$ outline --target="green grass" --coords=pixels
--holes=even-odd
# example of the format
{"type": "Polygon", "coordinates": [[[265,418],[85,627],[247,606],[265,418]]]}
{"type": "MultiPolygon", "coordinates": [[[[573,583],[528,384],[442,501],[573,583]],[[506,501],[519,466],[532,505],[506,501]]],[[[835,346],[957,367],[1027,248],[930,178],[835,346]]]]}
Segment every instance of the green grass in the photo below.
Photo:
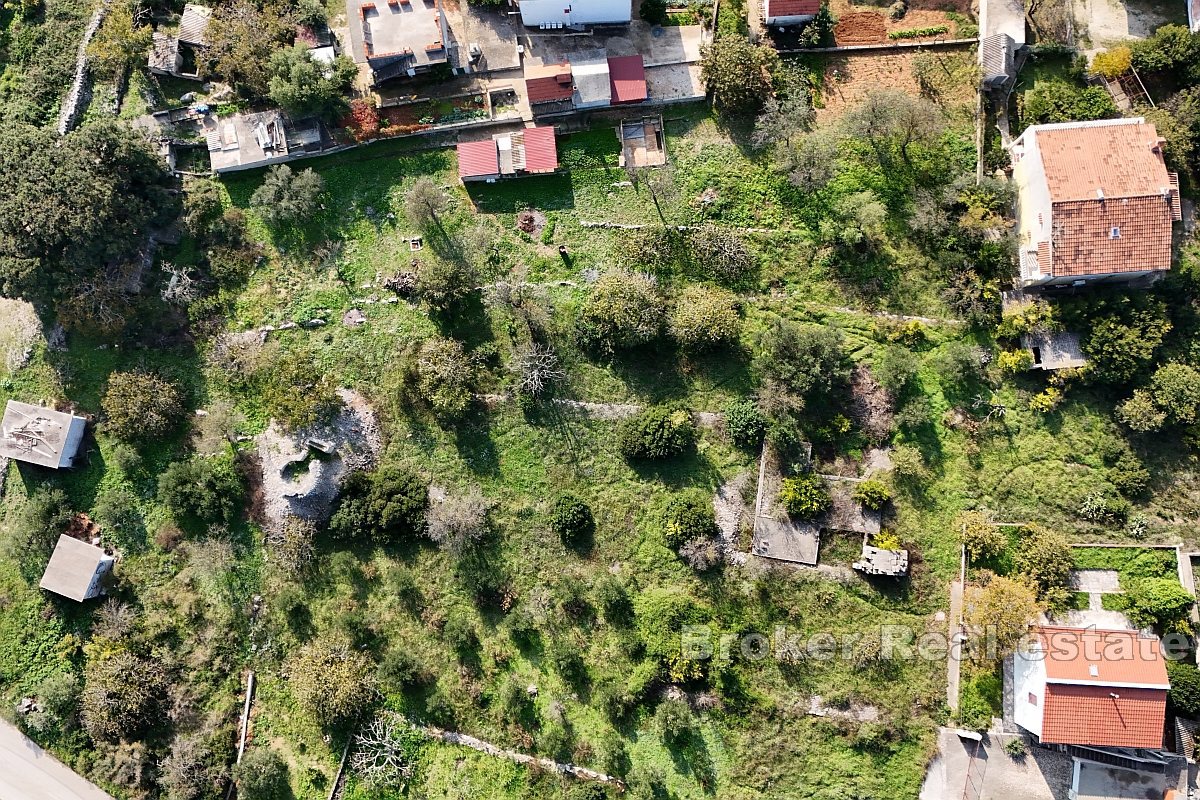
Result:
{"type": "Polygon", "coordinates": [[[1172,577],[1177,576],[1176,554],[1173,549],[1156,549],[1132,547],[1124,548],[1105,548],[1077,547],[1072,550],[1076,569],[1098,569],[1113,570],[1119,573],[1122,582],[1136,578],[1149,578],[1172,577]]]}

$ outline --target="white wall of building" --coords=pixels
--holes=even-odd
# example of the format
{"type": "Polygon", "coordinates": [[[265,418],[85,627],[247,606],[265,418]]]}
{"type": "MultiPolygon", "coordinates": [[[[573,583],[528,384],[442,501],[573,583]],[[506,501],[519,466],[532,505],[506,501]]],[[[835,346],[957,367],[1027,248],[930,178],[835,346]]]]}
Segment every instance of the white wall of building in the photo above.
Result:
{"type": "Polygon", "coordinates": [[[1013,698],[1014,712],[1013,721],[1022,728],[1036,735],[1041,736],[1045,696],[1046,673],[1044,661],[1036,650],[1029,654],[1019,650],[1014,656],[1014,694],[1013,698]]]}
{"type": "Polygon", "coordinates": [[[561,0],[519,0],[519,8],[523,24],[530,27],[539,27],[545,25],[583,25],[627,23],[631,20],[632,0],[561,0]]]}
{"type": "Polygon", "coordinates": [[[1021,275],[1025,282],[1035,282],[1045,278],[1038,269],[1036,250],[1037,242],[1051,240],[1052,209],[1042,159],[1034,130],[1030,129],[1013,144],[1011,151],[1013,159],[1013,181],[1018,193],[1018,240],[1021,253],[1021,275]]]}

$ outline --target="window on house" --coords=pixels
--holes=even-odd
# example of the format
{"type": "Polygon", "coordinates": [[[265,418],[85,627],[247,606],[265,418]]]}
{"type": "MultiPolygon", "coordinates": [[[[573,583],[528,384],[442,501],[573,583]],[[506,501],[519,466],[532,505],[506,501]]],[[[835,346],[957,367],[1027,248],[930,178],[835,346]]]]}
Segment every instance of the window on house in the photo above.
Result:
{"type": "Polygon", "coordinates": [[[1110,229],[1110,239],[1116,239],[1121,238],[1120,228],[1115,226],[1110,229]]]}
{"type": "Polygon", "coordinates": [[[1038,700],[1037,696],[1033,693],[1031,691],[1028,695],[1028,702],[1030,705],[1037,706],[1038,704],[1037,700],[1038,700]]]}

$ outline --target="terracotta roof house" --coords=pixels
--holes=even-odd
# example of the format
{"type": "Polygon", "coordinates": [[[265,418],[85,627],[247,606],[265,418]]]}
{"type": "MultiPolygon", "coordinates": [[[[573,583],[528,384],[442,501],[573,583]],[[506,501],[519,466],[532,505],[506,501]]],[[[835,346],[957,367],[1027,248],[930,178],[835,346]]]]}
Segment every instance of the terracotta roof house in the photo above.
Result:
{"type": "Polygon", "coordinates": [[[98,546],[61,534],[40,583],[41,588],[67,598],[80,602],[104,594],[103,578],[110,572],[115,561],[115,557],[98,546]]]}
{"type": "Polygon", "coordinates": [[[613,105],[638,103],[646,100],[648,96],[643,57],[639,55],[617,57],[608,57],[610,87],[610,98],[613,105]]]}
{"type": "Polygon", "coordinates": [[[524,129],[518,132],[497,134],[487,140],[458,143],[459,178],[464,182],[477,181],[493,182],[501,177],[515,177],[524,175],[553,173],[558,167],[554,126],[539,126],[524,129]]]}
{"type": "Polygon", "coordinates": [[[85,432],[86,420],[81,417],[40,406],[8,400],[0,427],[0,457],[56,469],[72,467],[85,432]]]}
{"type": "Polygon", "coordinates": [[[1021,287],[1066,286],[1156,278],[1170,269],[1172,254],[1172,225],[1182,218],[1177,174],[1167,172],[1163,156],[1164,139],[1142,118],[1030,126],[1010,147],[1017,195],[1021,287]]]}
{"type": "Polygon", "coordinates": [[[530,105],[570,101],[574,92],[574,83],[570,64],[565,62],[560,64],[537,65],[527,64],[524,71],[527,96],[530,105]]]}
{"type": "Polygon", "coordinates": [[[799,25],[812,20],[820,9],[822,0],[763,0],[763,17],[765,25],[770,26],[783,27],[799,25]]]}
{"type": "Polygon", "coordinates": [[[1014,655],[1014,721],[1044,744],[1072,745],[1084,747],[1162,749],[1169,682],[1159,640],[1128,630],[1106,630],[1044,626],[1034,629],[1031,641],[1014,655]]]}

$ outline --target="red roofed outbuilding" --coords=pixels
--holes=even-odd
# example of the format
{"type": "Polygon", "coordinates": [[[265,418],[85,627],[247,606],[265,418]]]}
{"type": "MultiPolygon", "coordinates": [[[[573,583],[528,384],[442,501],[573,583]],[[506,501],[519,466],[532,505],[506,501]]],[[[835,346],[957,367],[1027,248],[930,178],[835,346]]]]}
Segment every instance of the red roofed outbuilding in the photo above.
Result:
{"type": "Polygon", "coordinates": [[[558,167],[555,133],[553,126],[540,126],[523,129],[519,132],[496,134],[489,140],[459,143],[457,147],[459,163],[459,176],[462,181],[494,181],[502,177],[515,177],[523,175],[553,173],[558,167]]]}
{"type": "Polygon", "coordinates": [[[608,58],[611,94],[612,105],[637,103],[645,101],[648,95],[643,58],[640,54],[631,56],[613,57],[608,58]]]}
{"type": "Polygon", "coordinates": [[[1034,629],[1032,641],[1014,656],[1014,721],[1044,743],[1096,747],[1162,749],[1167,697],[1169,682],[1159,639],[1127,630],[1102,630],[1045,626],[1034,629]]]}
{"type": "Polygon", "coordinates": [[[531,105],[567,101],[571,100],[574,89],[574,82],[570,63],[545,65],[526,65],[525,70],[525,83],[528,100],[531,105]]]}
{"type": "Polygon", "coordinates": [[[763,13],[765,25],[783,27],[802,24],[813,19],[820,9],[822,0],[763,0],[763,13]]]}

